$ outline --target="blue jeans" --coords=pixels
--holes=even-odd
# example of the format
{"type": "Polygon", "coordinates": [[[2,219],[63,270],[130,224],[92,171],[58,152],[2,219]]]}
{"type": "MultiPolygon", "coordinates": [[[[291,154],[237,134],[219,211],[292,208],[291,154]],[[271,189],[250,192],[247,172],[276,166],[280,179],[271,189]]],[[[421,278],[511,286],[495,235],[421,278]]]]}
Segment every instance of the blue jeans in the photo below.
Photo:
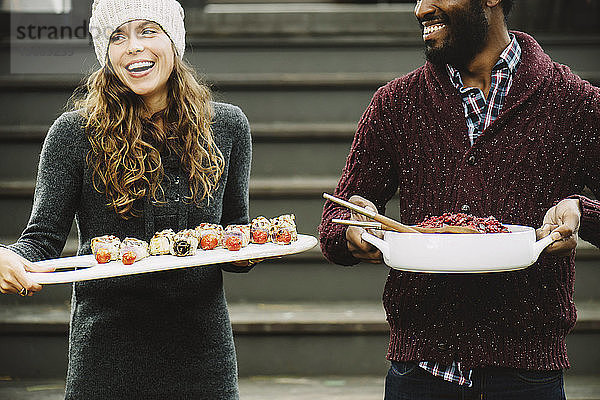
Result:
{"type": "Polygon", "coordinates": [[[392,362],[386,378],[385,387],[385,400],[566,400],[564,389],[562,370],[554,371],[532,371],[517,369],[489,367],[473,370],[472,376],[473,386],[469,388],[439,378],[426,371],[413,362],[392,362]]]}

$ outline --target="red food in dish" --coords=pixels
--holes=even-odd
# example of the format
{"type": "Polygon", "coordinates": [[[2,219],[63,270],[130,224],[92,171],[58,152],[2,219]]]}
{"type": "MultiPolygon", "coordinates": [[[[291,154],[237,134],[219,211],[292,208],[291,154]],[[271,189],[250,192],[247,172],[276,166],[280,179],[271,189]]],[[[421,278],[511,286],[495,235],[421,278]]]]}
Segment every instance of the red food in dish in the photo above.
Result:
{"type": "Polygon", "coordinates": [[[252,233],[252,240],[254,243],[263,244],[267,242],[269,238],[269,232],[265,230],[254,230],[252,233]]]}
{"type": "Polygon", "coordinates": [[[429,228],[440,228],[447,225],[454,226],[463,226],[472,228],[482,233],[510,233],[509,229],[500,223],[497,219],[492,216],[484,218],[474,216],[461,213],[445,213],[440,216],[427,217],[424,221],[420,222],[417,226],[429,228]]]}
{"type": "Polygon", "coordinates": [[[134,263],[136,259],[136,253],[132,251],[127,251],[129,252],[125,252],[122,257],[122,263],[125,265],[130,265],[134,263]]]}
{"type": "Polygon", "coordinates": [[[236,251],[240,250],[242,246],[242,239],[236,236],[228,236],[225,241],[225,246],[228,250],[232,251],[236,251]]]}
{"type": "Polygon", "coordinates": [[[104,248],[99,248],[96,253],[95,256],[97,262],[101,264],[108,263],[111,259],[111,255],[110,251],[104,248]]]}
{"type": "Polygon", "coordinates": [[[212,234],[207,234],[202,237],[200,245],[203,250],[211,250],[217,247],[218,243],[218,238],[216,235],[212,234]]]}

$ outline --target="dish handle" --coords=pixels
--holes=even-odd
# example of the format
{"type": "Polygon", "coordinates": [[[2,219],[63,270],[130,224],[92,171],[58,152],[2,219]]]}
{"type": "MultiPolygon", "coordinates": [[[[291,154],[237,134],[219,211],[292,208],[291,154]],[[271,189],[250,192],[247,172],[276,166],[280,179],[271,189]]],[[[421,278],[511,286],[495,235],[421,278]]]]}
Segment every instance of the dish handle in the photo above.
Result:
{"type": "Polygon", "coordinates": [[[533,244],[533,255],[534,257],[533,262],[537,261],[538,258],[542,251],[556,240],[552,236],[554,235],[550,234],[549,235],[537,241],[533,244]]]}
{"type": "Polygon", "coordinates": [[[389,259],[390,247],[388,243],[381,239],[365,231],[361,236],[362,240],[367,242],[379,249],[382,253],[385,259],[389,259]]]}

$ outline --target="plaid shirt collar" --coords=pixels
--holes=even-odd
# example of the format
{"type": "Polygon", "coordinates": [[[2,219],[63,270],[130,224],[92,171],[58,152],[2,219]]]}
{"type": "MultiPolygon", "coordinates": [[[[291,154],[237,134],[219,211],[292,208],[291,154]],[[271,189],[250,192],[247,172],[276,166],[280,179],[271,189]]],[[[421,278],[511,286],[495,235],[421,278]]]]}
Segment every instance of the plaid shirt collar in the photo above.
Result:
{"type": "MultiPolygon", "coordinates": [[[[500,55],[498,61],[492,69],[492,72],[499,69],[507,68],[513,77],[521,60],[521,48],[514,34],[510,33],[511,40],[509,44],[500,55]]],[[[465,88],[459,71],[451,65],[447,64],[446,67],[452,83],[462,94],[470,89],[469,88],[465,88]]]]}
{"type": "Polygon", "coordinates": [[[447,65],[447,71],[451,82],[456,88],[462,99],[465,113],[468,137],[472,145],[488,126],[499,116],[504,103],[504,100],[508,93],[512,84],[513,78],[521,59],[521,48],[516,39],[515,35],[511,34],[511,40],[509,44],[503,51],[491,72],[491,84],[487,99],[482,90],[476,87],[465,87],[459,71],[450,65],[447,65]]]}

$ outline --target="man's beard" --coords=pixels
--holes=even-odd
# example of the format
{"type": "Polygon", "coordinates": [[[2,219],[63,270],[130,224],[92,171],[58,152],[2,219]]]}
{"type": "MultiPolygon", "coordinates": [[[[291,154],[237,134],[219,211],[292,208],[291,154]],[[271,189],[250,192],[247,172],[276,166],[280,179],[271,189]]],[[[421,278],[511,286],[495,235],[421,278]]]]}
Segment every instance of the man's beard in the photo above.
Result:
{"type": "Polygon", "coordinates": [[[442,17],[448,31],[447,37],[439,48],[432,48],[426,42],[425,47],[425,56],[427,60],[436,65],[442,66],[449,64],[460,69],[467,66],[482,49],[484,47],[489,27],[480,0],[472,0],[468,9],[455,12],[451,15],[443,14],[442,17]]]}

